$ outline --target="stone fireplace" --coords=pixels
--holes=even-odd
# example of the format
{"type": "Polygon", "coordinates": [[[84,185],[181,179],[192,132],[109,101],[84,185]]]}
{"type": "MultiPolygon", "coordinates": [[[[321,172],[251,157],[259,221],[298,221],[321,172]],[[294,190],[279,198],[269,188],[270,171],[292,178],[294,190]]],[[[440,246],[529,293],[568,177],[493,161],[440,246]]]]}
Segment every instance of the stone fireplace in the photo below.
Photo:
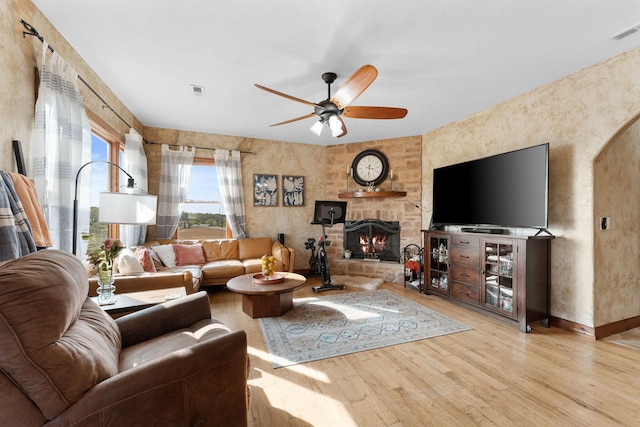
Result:
{"type": "Polygon", "coordinates": [[[375,219],[367,219],[359,221],[347,221],[344,225],[344,249],[349,249],[352,253],[351,258],[379,261],[390,261],[399,262],[401,254],[400,247],[400,225],[398,221],[386,221],[375,219]]]}

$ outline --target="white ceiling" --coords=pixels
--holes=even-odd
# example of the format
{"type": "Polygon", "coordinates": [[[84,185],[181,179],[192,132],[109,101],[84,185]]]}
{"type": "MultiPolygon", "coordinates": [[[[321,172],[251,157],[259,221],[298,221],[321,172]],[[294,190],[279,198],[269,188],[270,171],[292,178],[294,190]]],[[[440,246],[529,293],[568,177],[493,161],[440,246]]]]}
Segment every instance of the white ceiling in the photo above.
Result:
{"type": "Polygon", "coordinates": [[[317,2],[284,0],[183,0],[32,0],[35,4],[128,108],[146,126],[325,145],[419,135],[566,76],[640,45],[640,31],[619,41],[611,36],[640,22],[640,0],[326,0],[317,2]],[[402,120],[344,119],[349,133],[340,139],[332,138],[326,129],[319,138],[308,130],[315,120],[311,118],[272,128],[268,125],[313,112],[311,107],[256,89],[255,83],[316,103],[327,98],[327,88],[320,75],[330,71],[338,74],[332,93],[363,64],[373,64],[380,72],[375,82],[352,104],[408,108],[409,114],[402,120]],[[191,85],[205,86],[205,99],[194,96],[191,85]]]}

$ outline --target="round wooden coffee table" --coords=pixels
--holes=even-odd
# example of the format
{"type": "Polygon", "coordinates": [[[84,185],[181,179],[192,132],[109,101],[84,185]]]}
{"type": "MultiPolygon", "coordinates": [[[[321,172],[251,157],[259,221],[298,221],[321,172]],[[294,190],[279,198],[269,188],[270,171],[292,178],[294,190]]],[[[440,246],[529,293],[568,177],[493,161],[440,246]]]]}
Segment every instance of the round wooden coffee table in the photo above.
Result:
{"type": "Polygon", "coordinates": [[[227,282],[227,289],[237,293],[242,294],[242,307],[244,312],[253,318],[268,317],[277,317],[281,316],[293,307],[293,291],[302,288],[306,282],[306,278],[299,274],[287,272],[278,272],[278,274],[283,274],[285,277],[281,283],[263,284],[254,283],[253,276],[259,273],[251,273],[236,277],[227,282]]]}

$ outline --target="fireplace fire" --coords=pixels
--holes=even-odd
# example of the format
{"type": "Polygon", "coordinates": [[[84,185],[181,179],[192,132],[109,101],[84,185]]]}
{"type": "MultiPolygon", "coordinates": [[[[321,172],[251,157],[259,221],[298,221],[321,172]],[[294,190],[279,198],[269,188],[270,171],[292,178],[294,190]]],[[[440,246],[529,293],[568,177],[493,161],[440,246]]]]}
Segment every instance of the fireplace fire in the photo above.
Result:
{"type": "Polygon", "coordinates": [[[366,253],[379,253],[384,251],[386,240],[387,242],[387,235],[373,235],[370,240],[368,235],[360,235],[360,240],[361,250],[366,253]]]}
{"type": "Polygon", "coordinates": [[[352,253],[351,258],[355,258],[379,261],[394,261],[399,262],[400,258],[400,229],[399,222],[395,221],[385,221],[374,219],[368,219],[360,221],[349,221],[345,222],[344,231],[344,249],[350,249],[352,253]]]}

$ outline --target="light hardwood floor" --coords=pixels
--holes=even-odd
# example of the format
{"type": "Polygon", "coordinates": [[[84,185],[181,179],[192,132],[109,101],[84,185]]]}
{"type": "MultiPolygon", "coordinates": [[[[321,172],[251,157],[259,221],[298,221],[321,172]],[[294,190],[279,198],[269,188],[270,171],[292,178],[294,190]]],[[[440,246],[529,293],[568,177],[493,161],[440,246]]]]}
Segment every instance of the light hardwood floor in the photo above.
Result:
{"type": "Polygon", "coordinates": [[[636,350],[640,351],[640,326],[639,328],[635,328],[604,338],[606,341],[629,347],[636,350]]]}
{"type": "MultiPolygon", "coordinates": [[[[469,331],[278,369],[272,369],[259,323],[241,311],[241,296],[225,290],[209,291],[213,316],[233,328],[243,329],[247,332],[251,367],[249,381],[251,392],[250,427],[321,426],[341,427],[358,426],[634,426],[640,425],[640,351],[553,328],[548,329],[534,324],[532,333],[522,334],[515,326],[459,306],[434,296],[427,296],[395,283],[386,283],[382,286],[474,328],[469,331]]],[[[304,288],[294,293],[294,298],[315,296],[310,287],[319,284],[316,278],[309,280],[304,288]]],[[[328,291],[323,294],[357,291],[350,289],[346,291],[328,291]]]]}

